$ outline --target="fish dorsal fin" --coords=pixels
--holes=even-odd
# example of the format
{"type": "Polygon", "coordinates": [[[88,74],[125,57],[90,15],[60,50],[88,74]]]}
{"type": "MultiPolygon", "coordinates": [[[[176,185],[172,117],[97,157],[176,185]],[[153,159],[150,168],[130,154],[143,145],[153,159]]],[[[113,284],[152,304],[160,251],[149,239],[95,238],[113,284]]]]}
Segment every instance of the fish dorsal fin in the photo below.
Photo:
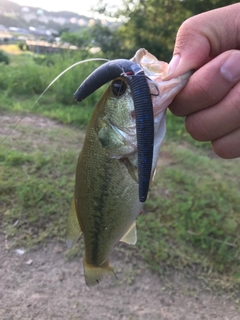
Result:
{"type": "Polygon", "coordinates": [[[74,198],[73,196],[72,201],[70,211],[68,216],[67,229],[66,243],[68,248],[70,249],[79,239],[81,235],[82,231],[81,230],[77,216],[74,198]]]}
{"type": "Polygon", "coordinates": [[[126,233],[122,238],[120,241],[129,244],[135,245],[137,241],[137,236],[136,223],[135,220],[129,229],[126,233]]]}

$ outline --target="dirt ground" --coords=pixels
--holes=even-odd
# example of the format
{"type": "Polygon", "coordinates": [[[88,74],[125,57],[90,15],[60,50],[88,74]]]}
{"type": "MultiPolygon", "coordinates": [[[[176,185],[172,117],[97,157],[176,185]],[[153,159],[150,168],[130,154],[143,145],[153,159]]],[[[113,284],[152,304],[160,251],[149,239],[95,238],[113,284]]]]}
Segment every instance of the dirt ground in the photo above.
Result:
{"type": "MultiPolygon", "coordinates": [[[[112,265],[119,280],[111,278],[106,279],[97,286],[89,289],[85,284],[81,259],[76,258],[68,262],[65,255],[66,247],[63,243],[53,242],[32,251],[24,250],[21,254],[8,245],[0,231],[0,320],[49,320],[56,319],[73,320],[80,319],[97,320],[101,319],[128,320],[240,320],[240,312],[229,294],[217,294],[205,289],[200,281],[187,277],[182,273],[176,272],[161,277],[155,273],[150,272],[145,263],[140,256],[133,256],[117,249],[112,258],[112,265]]],[[[19,139],[19,134],[14,129],[11,133],[12,138],[19,139]]],[[[16,119],[4,118],[3,122],[16,123],[16,119]]],[[[38,118],[37,123],[46,127],[46,122],[38,118]]],[[[36,117],[32,117],[25,121],[36,123],[36,117]]]]}
{"type": "Polygon", "coordinates": [[[97,287],[88,288],[84,282],[82,263],[78,257],[72,261],[66,261],[64,253],[66,249],[65,245],[58,243],[49,243],[46,248],[42,248],[19,255],[15,249],[6,250],[4,238],[0,237],[0,320],[7,320],[14,319],[31,320],[65,319],[63,320],[87,319],[96,320],[101,319],[128,320],[205,320],[209,319],[224,320],[240,320],[240,314],[228,295],[216,296],[212,293],[201,289],[201,283],[195,280],[184,278],[181,273],[176,273],[163,280],[156,274],[150,272],[146,267],[143,262],[135,257],[130,257],[124,260],[124,255],[120,252],[114,257],[112,263],[117,274],[118,280],[110,278],[103,281],[97,287]],[[137,265],[138,272],[134,272],[137,265]]]}

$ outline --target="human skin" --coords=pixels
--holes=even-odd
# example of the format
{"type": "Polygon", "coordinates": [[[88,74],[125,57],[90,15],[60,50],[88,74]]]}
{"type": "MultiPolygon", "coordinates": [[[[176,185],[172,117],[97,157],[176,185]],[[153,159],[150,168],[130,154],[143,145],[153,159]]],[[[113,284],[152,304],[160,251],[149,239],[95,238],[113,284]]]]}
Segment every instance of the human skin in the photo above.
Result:
{"type": "Polygon", "coordinates": [[[173,57],[170,64],[166,80],[180,75],[190,70],[196,70],[183,90],[177,96],[169,107],[173,115],[185,117],[185,125],[187,130],[194,139],[200,141],[211,141],[213,149],[220,157],[228,159],[235,158],[240,156],[240,46],[240,3],[210,11],[192,17],[184,22],[179,29],[177,34],[173,57]]]}

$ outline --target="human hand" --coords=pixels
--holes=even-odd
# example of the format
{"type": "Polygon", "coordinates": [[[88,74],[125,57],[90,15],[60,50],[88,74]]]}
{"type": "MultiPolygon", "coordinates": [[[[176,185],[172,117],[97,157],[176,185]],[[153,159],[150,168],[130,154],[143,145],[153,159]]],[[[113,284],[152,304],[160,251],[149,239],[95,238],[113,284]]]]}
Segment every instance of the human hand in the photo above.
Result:
{"type": "Polygon", "coordinates": [[[178,76],[190,70],[197,70],[191,77],[188,83],[185,87],[177,96],[169,107],[173,114],[180,116],[186,116],[185,124],[187,130],[193,138],[199,141],[211,141],[213,149],[220,157],[229,159],[240,156],[240,51],[238,50],[240,47],[240,4],[233,5],[210,11],[193,17],[185,21],[179,29],[176,40],[173,58],[170,63],[168,79],[178,76]]]}

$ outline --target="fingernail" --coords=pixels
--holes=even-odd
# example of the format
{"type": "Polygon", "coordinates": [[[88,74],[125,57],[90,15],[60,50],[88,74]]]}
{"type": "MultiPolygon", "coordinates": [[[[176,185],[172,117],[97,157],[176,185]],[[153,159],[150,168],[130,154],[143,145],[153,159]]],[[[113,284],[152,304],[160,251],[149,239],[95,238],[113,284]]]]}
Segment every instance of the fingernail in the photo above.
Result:
{"type": "Polygon", "coordinates": [[[173,55],[173,56],[170,62],[169,62],[167,74],[166,76],[168,76],[172,74],[173,74],[173,73],[176,69],[178,65],[180,60],[180,55],[178,54],[177,54],[173,55]]]}
{"type": "Polygon", "coordinates": [[[224,63],[221,68],[220,70],[222,74],[227,80],[232,81],[240,80],[240,51],[238,52],[233,52],[224,63]]]}

